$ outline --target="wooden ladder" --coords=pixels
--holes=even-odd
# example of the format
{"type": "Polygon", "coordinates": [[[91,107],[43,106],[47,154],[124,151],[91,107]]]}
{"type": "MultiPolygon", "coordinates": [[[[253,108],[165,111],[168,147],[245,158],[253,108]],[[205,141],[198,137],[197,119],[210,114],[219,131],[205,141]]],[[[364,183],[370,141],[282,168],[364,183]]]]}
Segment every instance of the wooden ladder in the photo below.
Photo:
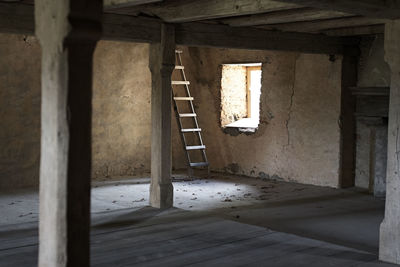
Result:
{"type": "Polygon", "coordinates": [[[193,177],[193,167],[207,167],[208,175],[210,171],[205,149],[207,149],[203,142],[201,131],[202,131],[198,124],[197,115],[194,108],[193,102],[194,98],[191,96],[189,87],[190,83],[186,78],[185,72],[181,57],[182,51],[177,49],[175,52],[176,58],[175,73],[177,70],[180,74],[181,80],[174,80],[171,82],[172,88],[174,108],[182,142],[185,153],[186,153],[189,177],[193,177]],[[198,162],[193,162],[191,159],[190,151],[195,152],[200,150],[202,160],[198,162]],[[196,135],[192,139],[197,140],[198,144],[192,145],[188,145],[188,134],[196,135]],[[185,106],[188,112],[181,112],[185,106]]]}

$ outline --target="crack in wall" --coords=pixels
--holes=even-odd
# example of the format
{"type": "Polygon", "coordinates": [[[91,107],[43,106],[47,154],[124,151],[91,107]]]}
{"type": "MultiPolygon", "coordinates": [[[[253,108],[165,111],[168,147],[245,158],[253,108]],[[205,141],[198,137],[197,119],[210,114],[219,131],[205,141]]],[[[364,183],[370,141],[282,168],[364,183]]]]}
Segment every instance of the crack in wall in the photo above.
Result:
{"type": "Polygon", "coordinates": [[[293,73],[293,80],[291,90],[290,103],[289,103],[287,119],[286,118],[285,125],[287,133],[287,144],[284,145],[284,149],[285,148],[290,145],[290,134],[289,125],[291,118],[293,110],[292,109],[294,100],[295,92],[296,74],[297,57],[296,57],[294,62],[293,73]]]}

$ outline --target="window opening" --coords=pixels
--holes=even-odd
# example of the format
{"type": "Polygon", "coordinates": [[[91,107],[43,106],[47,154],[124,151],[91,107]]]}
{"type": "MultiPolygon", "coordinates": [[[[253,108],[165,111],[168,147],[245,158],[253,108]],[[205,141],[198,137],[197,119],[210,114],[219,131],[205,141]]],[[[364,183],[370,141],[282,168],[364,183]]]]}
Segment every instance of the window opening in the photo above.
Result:
{"type": "Polygon", "coordinates": [[[238,128],[241,132],[255,132],[255,130],[259,124],[260,102],[261,87],[262,67],[261,63],[250,63],[245,64],[224,64],[222,67],[221,92],[221,124],[223,128],[230,127],[238,128]]]}

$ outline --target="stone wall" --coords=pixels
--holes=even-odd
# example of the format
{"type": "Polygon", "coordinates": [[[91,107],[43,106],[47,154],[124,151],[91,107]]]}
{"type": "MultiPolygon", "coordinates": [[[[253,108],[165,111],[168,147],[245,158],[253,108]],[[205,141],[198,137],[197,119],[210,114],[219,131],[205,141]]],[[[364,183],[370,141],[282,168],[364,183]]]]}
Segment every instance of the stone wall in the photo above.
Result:
{"type": "Polygon", "coordinates": [[[246,67],[237,65],[225,65],[222,67],[221,90],[221,122],[222,126],[229,124],[243,118],[247,117],[247,74],[246,67]]]}

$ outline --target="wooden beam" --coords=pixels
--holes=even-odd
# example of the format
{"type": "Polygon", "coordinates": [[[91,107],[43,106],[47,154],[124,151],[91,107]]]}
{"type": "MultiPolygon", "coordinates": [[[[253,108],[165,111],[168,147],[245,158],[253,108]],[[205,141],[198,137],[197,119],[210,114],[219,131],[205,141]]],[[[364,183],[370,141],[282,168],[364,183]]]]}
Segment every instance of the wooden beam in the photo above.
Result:
{"type": "Polygon", "coordinates": [[[145,4],[149,4],[154,3],[161,2],[164,0],[104,0],[104,8],[105,10],[110,9],[124,7],[129,7],[141,5],[145,4]]]}
{"type": "Polygon", "coordinates": [[[356,27],[363,26],[383,24],[388,21],[385,19],[368,18],[360,16],[349,17],[343,18],[322,20],[312,21],[308,21],[291,23],[287,23],[261,26],[259,27],[268,30],[276,30],[294,32],[319,32],[323,30],[338,28],[356,27]]]}
{"type": "Polygon", "coordinates": [[[395,20],[388,22],[385,26],[385,36],[384,47],[385,61],[389,64],[391,76],[390,85],[390,96],[388,130],[388,140],[386,180],[386,191],[385,216],[380,228],[379,260],[396,264],[400,264],[400,229],[399,225],[400,211],[400,196],[399,192],[400,186],[400,112],[400,20],[395,20]]]}
{"type": "Polygon", "coordinates": [[[252,0],[200,0],[187,0],[183,1],[179,0],[174,0],[161,3],[133,8],[121,10],[121,12],[114,10],[120,14],[135,15],[143,13],[160,18],[166,22],[172,23],[196,21],[228,17],[263,13],[268,12],[298,8],[299,6],[295,4],[289,4],[276,1],[266,0],[260,0],[256,1],[252,0]]]}
{"type": "Polygon", "coordinates": [[[124,41],[136,42],[155,43],[159,43],[160,41],[161,22],[157,19],[143,18],[139,18],[130,16],[110,14],[103,14],[103,39],[107,40],[124,41]]]}
{"type": "Polygon", "coordinates": [[[300,9],[295,9],[284,11],[280,11],[261,14],[253,15],[222,20],[222,22],[231,26],[251,26],[271,24],[285,23],[305,21],[320,20],[325,19],[345,17],[349,17],[354,15],[346,13],[334,11],[327,11],[311,8],[304,8],[300,9]]]}
{"type": "Polygon", "coordinates": [[[371,25],[369,26],[355,27],[343,28],[333,29],[322,31],[322,33],[323,33],[330,36],[351,36],[368,35],[383,34],[385,26],[383,25],[371,25]]]}
{"type": "Polygon", "coordinates": [[[29,35],[34,33],[35,24],[34,21],[34,9],[32,5],[19,4],[11,3],[0,3],[0,31],[5,33],[9,33],[24,34],[29,35]]]}
{"type": "MultiPolygon", "coordinates": [[[[176,24],[176,42],[181,45],[202,46],[266,50],[296,51],[307,53],[339,54],[343,53],[343,45],[358,45],[355,39],[349,42],[342,38],[303,33],[289,33],[242,27],[235,28],[224,25],[213,25],[201,23],[186,23],[182,24],[176,24]]],[[[103,35],[102,39],[120,41],[142,42],[151,43],[160,43],[160,37],[161,21],[154,19],[111,14],[103,14],[103,35]]],[[[33,34],[33,16],[33,7],[24,5],[0,3],[0,15],[3,14],[4,7],[10,10],[9,5],[14,5],[14,12],[7,17],[0,16],[0,32],[9,32],[27,34],[33,34]],[[26,18],[31,18],[32,20],[24,19],[19,20],[19,12],[27,14],[26,18]]],[[[356,49],[351,53],[358,53],[356,49]]]]}
{"type": "MultiPolygon", "coordinates": [[[[254,28],[241,27],[234,28],[224,25],[212,25],[200,23],[185,23],[176,25],[176,43],[180,45],[232,48],[246,49],[265,50],[295,51],[307,53],[338,54],[344,54],[343,45],[358,46],[358,40],[352,39],[344,39],[336,37],[330,37],[323,35],[319,35],[303,33],[288,33],[272,31],[266,31],[254,28]]],[[[358,49],[347,50],[347,53],[358,54],[358,49]]]]}
{"type": "Polygon", "coordinates": [[[350,87],[350,89],[352,93],[352,95],[361,96],[389,96],[390,92],[390,87],[350,87]]]}
{"type": "Polygon", "coordinates": [[[303,6],[311,7],[328,10],[344,12],[352,14],[375,18],[396,19],[400,18],[400,0],[334,0],[336,1],[328,0],[277,0],[286,3],[293,4],[297,4],[303,6]]]}
{"type": "Polygon", "coordinates": [[[39,243],[39,259],[38,266],[52,266],[56,267],[75,266],[90,266],[90,248],[89,244],[90,226],[91,159],[92,85],[93,54],[97,43],[101,36],[102,1],[94,0],[67,0],[61,1],[35,0],[35,30],[41,46],[41,123],[40,198],[39,243]]]}
{"type": "MultiPolygon", "coordinates": [[[[109,40],[152,43],[160,41],[160,33],[161,23],[158,19],[142,18],[138,18],[129,16],[110,14],[103,14],[103,34],[102,39],[109,40]]],[[[10,33],[30,35],[34,35],[34,7],[31,5],[12,3],[0,3],[0,32],[5,33],[10,33]]]]}
{"type": "Polygon", "coordinates": [[[162,24],[160,34],[160,43],[152,44],[149,51],[149,66],[152,76],[152,91],[151,96],[152,124],[151,165],[150,205],[154,207],[159,208],[169,208],[173,206],[173,188],[171,176],[172,165],[171,162],[172,153],[171,140],[171,111],[172,97],[171,76],[175,66],[175,31],[174,26],[170,25],[162,24]]]}

